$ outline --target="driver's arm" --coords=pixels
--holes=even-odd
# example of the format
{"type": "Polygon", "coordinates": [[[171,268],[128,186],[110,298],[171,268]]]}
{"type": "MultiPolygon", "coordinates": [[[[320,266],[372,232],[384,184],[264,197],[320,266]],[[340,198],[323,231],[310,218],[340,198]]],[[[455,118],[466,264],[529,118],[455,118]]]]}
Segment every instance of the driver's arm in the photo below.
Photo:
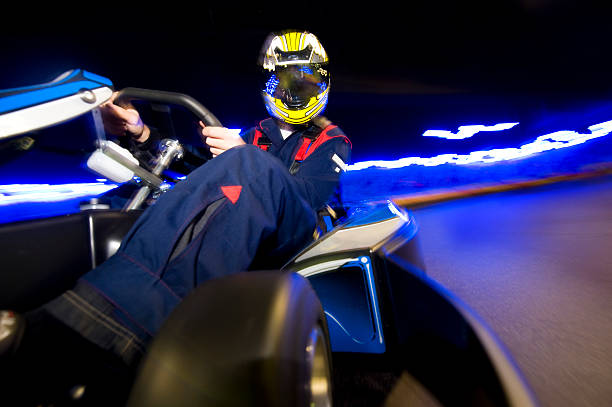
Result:
{"type": "Polygon", "coordinates": [[[100,106],[100,110],[102,117],[105,129],[108,133],[120,137],[129,137],[134,141],[138,143],[144,143],[149,139],[151,132],[150,128],[144,124],[137,110],[130,104],[119,106],[114,103],[117,93],[115,92],[108,101],[100,106]]]}
{"type": "Polygon", "coordinates": [[[245,144],[245,142],[240,135],[224,127],[207,126],[200,120],[201,134],[204,142],[209,148],[211,153],[214,157],[236,146],[245,144]]]}
{"type": "MultiPolygon", "coordinates": [[[[129,104],[119,106],[114,103],[117,93],[114,93],[109,101],[100,106],[101,114],[106,132],[118,137],[121,145],[127,148],[139,160],[140,164],[147,168],[157,152],[157,146],[161,138],[160,133],[155,129],[144,124],[137,110],[129,104]]],[[[236,133],[224,127],[207,126],[200,121],[201,135],[204,143],[214,157],[235,146],[245,144],[244,140],[236,133]]],[[[191,151],[186,151],[186,155],[194,156],[192,162],[201,164],[206,161],[207,157],[201,157],[197,154],[191,154],[191,151]]]]}
{"type": "Polygon", "coordinates": [[[110,100],[100,106],[100,110],[105,130],[109,134],[118,137],[119,144],[128,149],[138,160],[141,166],[150,169],[150,164],[153,160],[157,152],[157,147],[161,138],[160,134],[154,129],[144,124],[137,110],[131,105],[127,104],[119,106],[114,103],[117,94],[115,91],[110,100]]]}

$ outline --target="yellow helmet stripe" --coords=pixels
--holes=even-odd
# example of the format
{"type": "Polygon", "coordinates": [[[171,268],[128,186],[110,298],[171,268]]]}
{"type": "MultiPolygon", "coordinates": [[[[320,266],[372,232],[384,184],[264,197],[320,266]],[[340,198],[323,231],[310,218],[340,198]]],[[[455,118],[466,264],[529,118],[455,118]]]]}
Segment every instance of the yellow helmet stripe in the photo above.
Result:
{"type": "Polygon", "coordinates": [[[284,35],[280,37],[283,45],[283,51],[285,51],[285,53],[289,49],[287,40],[286,35],[284,35]]]}
{"type": "Polygon", "coordinates": [[[286,33],[282,35],[284,46],[285,46],[284,51],[293,51],[294,49],[294,38],[293,38],[295,33],[291,32],[290,33],[286,33]]]}
{"type": "Polygon", "coordinates": [[[292,51],[294,50],[294,46],[293,41],[294,43],[294,38],[292,37],[295,37],[294,33],[289,33],[285,35],[285,36],[287,44],[287,51],[292,51]]]}
{"type": "Polygon", "coordinates": [[[322,45],[314,34],[306,32],[290,32],[278,35],[271,38],[266,50],[264,59],[262,62],[262,68],[272,71],[278,65],[286,65],[291,64],[286,61],[279,61],[277,56],[274,50],[277,48],[285,52],[295,52],[305,50],[308,46],[312,47],[311,53],[306,60],[292,63],[324,63],[328,61],[327,55],[322,45]]]}

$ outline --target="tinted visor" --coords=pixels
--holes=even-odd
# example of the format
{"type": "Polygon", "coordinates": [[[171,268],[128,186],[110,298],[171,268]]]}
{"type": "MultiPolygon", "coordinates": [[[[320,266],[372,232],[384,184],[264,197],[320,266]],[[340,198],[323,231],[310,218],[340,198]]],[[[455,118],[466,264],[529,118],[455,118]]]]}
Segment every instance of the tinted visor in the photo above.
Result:
{"type": "Polygon", "coordinates": [[[271,74],[267,81],[265,90],[269,95],[282,101],[288,108],[297,109],[306,106],[311,98],[315,97],[327,89],[329,82],[329,77],[326,71],[319,66],[311,65],[288,65],[286,66],[277,66],[275,72],[271,74]]]}

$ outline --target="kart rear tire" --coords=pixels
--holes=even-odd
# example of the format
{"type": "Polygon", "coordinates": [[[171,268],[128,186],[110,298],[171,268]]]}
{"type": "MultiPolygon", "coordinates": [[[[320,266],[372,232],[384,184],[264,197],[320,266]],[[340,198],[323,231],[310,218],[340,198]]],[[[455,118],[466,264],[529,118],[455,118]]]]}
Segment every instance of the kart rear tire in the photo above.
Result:
{"type": "Polygon", "coordinates": [[[328,406],[332,405],[331,355],[326,321],[321,304],[308,281],[296,273],[266,272],[246,272],[212,280],[196,288],[172,313],[154,340],[138,374],[127,406],[246,406],[255,405],[278,406],[328,406]]]}

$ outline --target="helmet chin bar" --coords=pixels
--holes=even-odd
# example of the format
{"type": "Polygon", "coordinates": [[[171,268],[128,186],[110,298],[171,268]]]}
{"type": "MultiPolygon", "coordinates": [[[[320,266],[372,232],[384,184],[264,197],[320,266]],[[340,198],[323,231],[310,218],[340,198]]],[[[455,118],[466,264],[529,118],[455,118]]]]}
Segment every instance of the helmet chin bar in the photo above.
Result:
{"type": "Polygon", "coordinates": [[[317,97],[312,97],[306,106],[302,109],[294,110],[288,107],[279,99],[273,97],[263,90],[262,94],[264,99],[264,103],[270,115],[275,118],[286,123],[294,125],[303,125],[319,115],[323,112],[327,104],[329,87],[317,97]]]}

